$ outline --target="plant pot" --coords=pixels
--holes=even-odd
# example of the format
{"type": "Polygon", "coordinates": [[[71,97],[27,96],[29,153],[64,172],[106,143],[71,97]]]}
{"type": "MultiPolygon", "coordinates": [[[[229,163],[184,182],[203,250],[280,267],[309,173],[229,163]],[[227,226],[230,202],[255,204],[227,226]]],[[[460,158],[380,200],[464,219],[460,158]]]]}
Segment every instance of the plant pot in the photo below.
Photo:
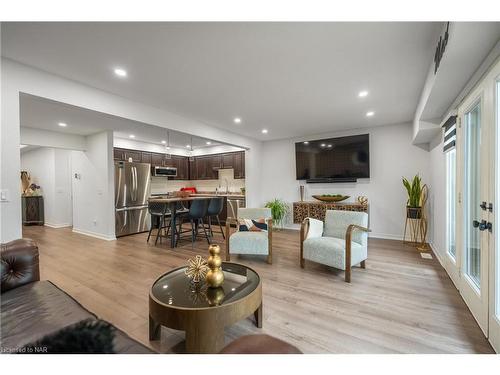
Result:
{"type": "Polygon", "coordinates": [[[420,219],[422,215],[421,207],[411,207],[407,206],[407,218],[414,219],[420,219]]]}

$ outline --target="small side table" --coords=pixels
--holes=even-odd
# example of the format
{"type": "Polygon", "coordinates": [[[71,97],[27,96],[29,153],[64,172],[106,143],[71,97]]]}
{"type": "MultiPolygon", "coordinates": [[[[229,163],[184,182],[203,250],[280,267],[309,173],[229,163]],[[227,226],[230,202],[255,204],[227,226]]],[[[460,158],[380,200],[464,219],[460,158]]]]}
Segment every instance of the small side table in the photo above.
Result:
{"type": "Polygon", "coordinates": [[[43,196],[22,196],[22,225],[44,225],[44,203],[43,196]]]}

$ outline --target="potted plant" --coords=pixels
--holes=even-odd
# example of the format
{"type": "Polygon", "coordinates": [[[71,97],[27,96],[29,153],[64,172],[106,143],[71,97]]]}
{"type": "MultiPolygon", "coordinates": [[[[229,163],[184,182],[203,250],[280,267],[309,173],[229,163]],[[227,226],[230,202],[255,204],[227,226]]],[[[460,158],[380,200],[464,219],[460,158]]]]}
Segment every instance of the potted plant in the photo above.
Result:
{"type": "Polygon", "coordinates": [[[283,223],[286,216],[289,210],[288,204],[282,200],[278,199],[274,199],[274,200],[267,202],[265,206],[266,208],[270,208],[274,224],[275,222],[276,226],[278,226],[282,228],[283,228],[283,223]]]}
{"type": "Polygon", "coordinates": [[[417,219],[421,218],[421,206],[420,204],[422,189],[421,177],[417,173],[413,178],[411,182],[404,177],[403,178],[403,184],[406,189],[408,194],[407,207],[407,217],[413,219],[417,219]]]}

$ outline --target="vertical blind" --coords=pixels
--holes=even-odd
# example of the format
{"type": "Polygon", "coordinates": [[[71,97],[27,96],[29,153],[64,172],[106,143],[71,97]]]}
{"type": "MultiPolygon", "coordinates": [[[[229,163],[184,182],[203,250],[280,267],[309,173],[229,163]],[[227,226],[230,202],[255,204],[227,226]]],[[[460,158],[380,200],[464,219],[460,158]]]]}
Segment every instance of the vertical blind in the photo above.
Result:
{"type": "Polygon", "coordinates": [[[443,152],[446,152],[450,151],[455,148],[456,142],[456,121],[457,117],[458,116],[454,115],[449,117],[446,121],[443,126],[444,133],[443,152]]]}

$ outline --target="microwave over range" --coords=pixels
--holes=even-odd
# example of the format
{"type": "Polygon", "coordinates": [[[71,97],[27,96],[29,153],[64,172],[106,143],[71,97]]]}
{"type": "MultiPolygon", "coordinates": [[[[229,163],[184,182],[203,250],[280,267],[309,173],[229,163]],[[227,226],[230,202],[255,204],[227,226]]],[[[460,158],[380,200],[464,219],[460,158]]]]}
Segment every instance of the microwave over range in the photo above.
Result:
{"type": "Polygon", "coordinates": [[[153,176],[158,177],[176,177],[177,175],[177,168],[173,167],[168,167],[154,166],[153,170],[152,171],[153,176]]]}

